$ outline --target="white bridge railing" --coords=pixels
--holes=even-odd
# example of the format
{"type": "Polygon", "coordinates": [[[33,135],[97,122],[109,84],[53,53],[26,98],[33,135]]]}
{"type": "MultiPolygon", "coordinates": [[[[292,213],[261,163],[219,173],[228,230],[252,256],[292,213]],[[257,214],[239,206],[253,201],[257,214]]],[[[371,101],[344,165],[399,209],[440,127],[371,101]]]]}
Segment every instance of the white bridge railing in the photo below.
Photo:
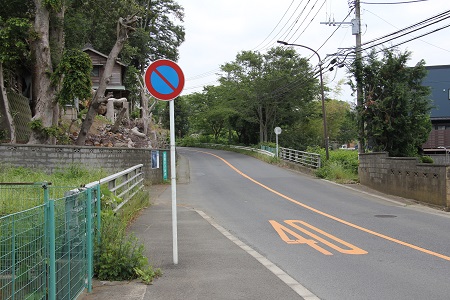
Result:
{"type": "Polygon", "coordinates": [[[279,157],[284,160],[285,160],[306,166],[307,167],[317,169],[321,167],[321,159],[319,154],[306,152],[287,148],[280,147],[279,150],[279,157]]]}
{"type": "MultiPolygon", "coordinates": [[[[321,167],[321,159],[320,154],[301,151],[288,148],[279,147],[279,158],[288,161],[298,164],[302,165],[309,168],[318,169],[321,167]]],[[[230,145],[227,147],[245,150],[255,152],[273,157],[275,156],[275,149],[269,147],[261,146],[262,149],[255,148],[251,147],[230,145]]],[[[218,146],[222,147],[225,145],[213,144],[206,144],[212,146],[218,146]]]]}
{"type": "Polygon", "coordinates": [[[116,212],[133,197],[136,193],[144,188],[143,164],[140,164],[101,179],[98,181],[87,184],[85,186],[89,188],[97,184],[101,185],[104,184],[108,184],[108,188],[115,196],[124,199],[121,203],[114,208],[114,212],[116,212]]]}

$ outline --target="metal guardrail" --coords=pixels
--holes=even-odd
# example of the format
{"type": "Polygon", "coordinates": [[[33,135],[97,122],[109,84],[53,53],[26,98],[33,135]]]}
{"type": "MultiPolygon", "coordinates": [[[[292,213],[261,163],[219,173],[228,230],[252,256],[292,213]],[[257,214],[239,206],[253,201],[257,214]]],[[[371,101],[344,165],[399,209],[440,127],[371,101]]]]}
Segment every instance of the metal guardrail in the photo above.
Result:
{"type": "MultiPolygon", "coordinates": [[[[320,154],[306,152],[292,149],[288,148],[279,147],[279,158],[305,166],[309,168],[317,169],[321,167],[321,159],[320,154]]],[[[277,149],[265,146],[261,146],[261,149],[243,146],[228,145],[228,147],[232,148],[245,150],[255,152],[273,157],[275,156],[275,150],[277,149]]],[[[216,144],[206,144],[212,146],[218,146],[222,147],[226,145],[216,144]]]]}
{"type": "Polygon", "coordinates": [[[268,150],[255,148],[243,146],[234,146],[230,145],[230,148],[241,149],[249,151],[255,152],[266,155],[273,157],[276,155],[268,150]]]}
{"type": "Polygon", "coordinates": [[[285,160],[306,166],[307,167],[317,169],[321,167],[321,159],[319,154],[306,152],[287,148],[280,147],[279,150],[279,157],[284,160],[285,160]]]}
{"type": "Polygon", "coordinates": [[[276,155],[270,151],[262,149],[255,148],[251,147],[243,146],[230,145],[218,144],[204,143],[202,144],[208,147],[226,147],[238,149],[255,152],[273,157],[276,155]]]}
{"type": "Polygon", "coordinates": [[[115,213],[124,205],[139,191],[144,188],[143,181],[144,181],[143,170],[143,164],[139,164],[125,170],[101,179],[98,181],[87,184],[86,187],[91,187],[97,184],[101,186],[104,184],[108,184],[108,190],[113,193],[117,197],[123,200],[113,209],[115,213]]]}

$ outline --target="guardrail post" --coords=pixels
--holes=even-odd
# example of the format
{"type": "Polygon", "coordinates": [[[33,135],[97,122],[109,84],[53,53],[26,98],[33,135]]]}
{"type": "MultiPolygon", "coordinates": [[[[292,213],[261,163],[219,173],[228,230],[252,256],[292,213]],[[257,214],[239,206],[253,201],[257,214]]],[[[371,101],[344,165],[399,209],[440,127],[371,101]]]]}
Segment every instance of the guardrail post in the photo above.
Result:
{"type": "Polygon", "coordinates": [[[11,291],[12,299],[14,300],[16,290],[15,292],[15,290],[16,282],[15,284],[16,274],[16,256],[15,258],[16,251],[16,247],[15,243],[16,239],[15,230],[15,224],[16,220],[15,219],[15,215],[12,215],[12,243],[11,248],[12,254],[11,252],[12,260],[12,271],[11,269],[12,277],[12,284],[11,291]]]}
{"type": "Polygon", "coordinates": [[[92,223],[92,189],[87,187],[86,193],[87,191],[86,210],[86,236],[87,242],[86,240],[87,263],[87,285],[88,293],[92,291],[93,264],[93,256],[92,223]]]}
{"type": "MultiPolygon", "coordinates": [[[[48,290],[49,288],[48,294],[49,300],[56,300],[56,244],[55,221],[55,205],[54,200],[47,200],[48,206],[48,220],[49,246],[49,279],[48,290]]],[[[48,199],[48,189],[44,187],[44,195],[45,199],[48,199]]]]}
{"type": "Polygon", "coordinates": [[[97,217],[97,243],[100,244],[101,240],[101,195],[100,184],[97,184],[96,187],[96,199],[97,217]]]}

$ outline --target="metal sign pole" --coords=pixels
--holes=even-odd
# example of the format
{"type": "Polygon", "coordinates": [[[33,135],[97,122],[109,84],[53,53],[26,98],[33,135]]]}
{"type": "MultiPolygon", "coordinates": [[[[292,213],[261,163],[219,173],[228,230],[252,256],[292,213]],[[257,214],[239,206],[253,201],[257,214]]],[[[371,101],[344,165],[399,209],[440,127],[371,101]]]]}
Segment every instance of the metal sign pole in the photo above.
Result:
{"type": "Polygon", "coordinates": [[[278,135],[281,134],[282,130],[280,127],[276,127],[274,128],[274,132],[276,135],[276,156],[278,159],[279,155],[279,150],[278,139],[278,135]]]}
{"type": "Polygon", "coordinates": [[[278,159],[279,155],[279,151],[278,138],[278,134],[276,134],[276,156],[278,159]]]}
{"type": "Polygon", "coordinates": [[[172,222],[173,244],[173,262],[176,266],[178,263],[178,254],[177,231],[177,210],[176,187],[176,172],[175,149],[175,138],[174,103],[174,99],[170,101],[170,138],[171,170],[171,180],[172,202],[172,222]]]}
{"type": "Polygon", "coordinates": [[[164,101],[169,101],[170,109],[170,149],[171,171],[172,210],[172,222],[173,244],[173,261],[176,266],[178,262],[177,225],[177,212],[176,189],[176,169],[175,146],[175,133],[174,100],[182,92],[185,82],[184,75],[180,67],[173,61],[165,59],[160,59],[152,63],[145,72],[144,79],[145,84],[150,94],[157,99],[164,101]]]}

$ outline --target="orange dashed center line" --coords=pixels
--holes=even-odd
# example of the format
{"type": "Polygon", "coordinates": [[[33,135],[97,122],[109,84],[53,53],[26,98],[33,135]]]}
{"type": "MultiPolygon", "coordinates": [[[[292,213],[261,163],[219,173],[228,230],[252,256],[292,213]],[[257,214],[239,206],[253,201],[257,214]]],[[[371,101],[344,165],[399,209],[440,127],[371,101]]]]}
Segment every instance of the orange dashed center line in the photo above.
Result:
{"type": "Polygon", "coordinates": [[[450,261],[450,257],[409,243],[402,241],[380,233],[371,230],[352,223],[339,218],[314,208],[291,198],[263,184],[259,182],[242,172],[227,161],[223,158],[215,154],[209,152],[201,151],[195,151],[213,156],[221,160],[233,170],[245,178],[265,189],[291,202],[316,213],[351,227],[373,235],[392,242],[402,245],[421,252],[440,258],[445,260],[450,261]]]}

